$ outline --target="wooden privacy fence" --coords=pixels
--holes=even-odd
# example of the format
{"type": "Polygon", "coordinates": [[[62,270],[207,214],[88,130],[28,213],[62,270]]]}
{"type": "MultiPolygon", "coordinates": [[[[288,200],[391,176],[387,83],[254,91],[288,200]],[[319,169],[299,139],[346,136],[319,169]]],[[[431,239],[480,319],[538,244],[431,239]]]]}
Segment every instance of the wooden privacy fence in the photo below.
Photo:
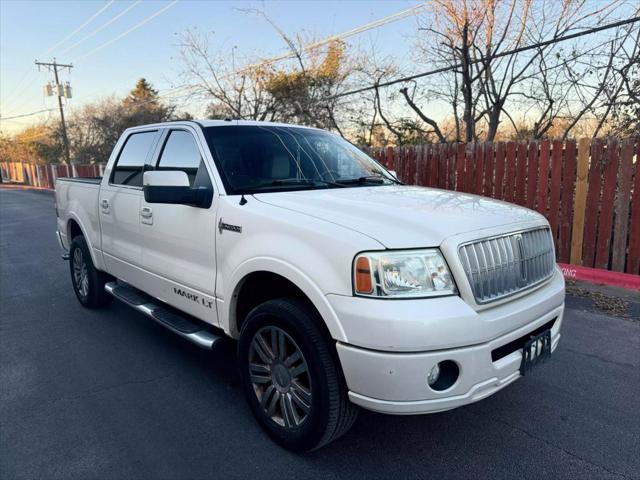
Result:
{"type": "MultiPolygon", "coordinates": [[[[639,275],[640,269],[640,139],[620,139],[611,138],[574,141],[543,141],[464,144],[428,144],[415,146],[376,148],[368,152],[397,174],[406,183],[474,193],[519,204],[539,211],[549,220],[555,240],[558,262],[606,269],[639,275]]],[[[3,180],[53,189],[55,178],[61,176],[101,176],[105,165],[42,165],[0,162],[3,180]]]]}
{"type": "Polygon", "coordinates": [[[404,183],[441,188],[482,195],[518,204],[539,211],[548,219],[555,239],[558,262],[574,264],[640,275],[640,139],[597,139],[574,141],[543,141],[460,144],[431,144],[370,149],[369,153],[390,169],[395,170],[404,183]]]}
{"type": "Polygon", "coordinates": [[[0,171],[3,182],[8,182],[29,185],[44,188],[54,188],[56,177],[97,177],[101,176],[104,170],[104,165],[99,164],[87,165],[75,165],[71,166],[63,165],[48,165],[17,162],[0,162],[0,171]]]}

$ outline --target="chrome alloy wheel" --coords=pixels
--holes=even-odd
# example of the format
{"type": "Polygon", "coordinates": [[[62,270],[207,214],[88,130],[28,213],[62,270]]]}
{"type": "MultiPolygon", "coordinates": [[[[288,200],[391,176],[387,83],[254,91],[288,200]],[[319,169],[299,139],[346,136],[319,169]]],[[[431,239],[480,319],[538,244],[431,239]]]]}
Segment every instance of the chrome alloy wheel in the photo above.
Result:
{"type": "Polygon", "coordinates": [[[79,293],[83,298],[87,297],[89,290],[89,279],[87,266],[83,257],[82,252],[80,248],[76,248],[74,252],[73,259],[73,271],[75,284],[77,289],[79,293]]]}
{"type": "Polygon", "coordinates": [[[252,338],[249,353],[249,367],[250,379],[255,393],[262,409],[274,422],[287,428],[294,428],[299,426],[307,419],[311,408],[312,390],[311,379],[306,361],[301,351],[295,342],[288,334],[278,327],[269,326],[261,329],[252,338]]]}

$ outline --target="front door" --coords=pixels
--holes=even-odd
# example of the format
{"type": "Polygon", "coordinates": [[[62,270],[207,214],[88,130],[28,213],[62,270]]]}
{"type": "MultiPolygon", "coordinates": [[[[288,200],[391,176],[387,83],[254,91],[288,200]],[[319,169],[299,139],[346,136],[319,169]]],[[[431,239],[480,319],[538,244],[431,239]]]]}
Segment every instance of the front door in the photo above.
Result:
{"type": "Polygon", "coordinates": [[[128,136],[116,159],[115,163],[110,172],[108,180],[101,184],[98,206],[102,236],[102,249],[107,270],[116,277],[137,285],[140,279],[140,268],[142,260],[142,242],[139,212],[142,199],[142,178],[144,165],[150,156],[159,133],[158,130],[135,132],[128,136]]]}
{"type": "MultiPolygon", "coordinates": [[[[143,238],[143,249],[142,253],[143,267],[148,273],[147,292],[160,299],[212,324],[217,324],[216,306],[214,299],[216,266],[215,247],[215,211],[217,204],[215,200],[210,208],[202,208],[186,205],[146,203],[142,197],[140,212],[140,225],[143,238]]],[[[192,130],[186,127],[167,130],[161,138],[159,152],[152,168],[159,170],[182,170],[188,175],[191,187],[212,186],[211,174],[205,162],[202,148],[192,130]]]]}

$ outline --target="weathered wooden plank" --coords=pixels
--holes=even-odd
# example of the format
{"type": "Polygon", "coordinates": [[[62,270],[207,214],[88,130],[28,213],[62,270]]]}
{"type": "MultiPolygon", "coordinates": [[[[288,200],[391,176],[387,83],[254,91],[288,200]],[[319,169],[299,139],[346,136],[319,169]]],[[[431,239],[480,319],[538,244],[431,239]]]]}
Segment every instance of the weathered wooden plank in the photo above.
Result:
{"type": "Polygon", "coordinates": [[[387,147],[386,163],[386,167],[391,170],[395,170],[395,163],[394,159],[395,155],[395,150],[392,146],[387,147]]]}
{"type": "Polygon", "coordinates": [[[499,142],[496,147],[495,158],[495,174],[493,190],[494,194],[494,198],[500,199],[504,199],[504,189],[503,184],[505,168],[505,164],[506,146],[504,142],[499,142]]]}
{"type": "Polygon", "coordinates": [[[604,144],[602,139],[598,138],[592,140],[588,180],[588,186],[585,219],[582,259],[582,265],[589,267],[594,267],[598,216],[602,191],[602,178],[604,161],[604,144]]]}
{"type": "Polygon", "coordinates": [[[430,186],[430,167],[428,155],[428,151],[429,145],[427,144],[416,145],[416,184],[422,186],[430,186]]]}
{"type": "Polygon", "coordinates": [[[430,171],[429,175],[431,180],[430,181],[430,186],[435,187],[439,187],[439,179],[440,173],[439,169],[440,163],[438,157],[433,155],[433,149],[429,145],[427,151],[429,162],[429,167],[430,171]]]}
{"type": "Polygon", "coordinates": [[[525,202],[526,188],[526,184],[528,145],[524,142],[519,142],[518,145],[516,159],[517,157],[516,172],[515,197],[515,203],[523,206],[527,204],[525,202]]]}
{"type": "Polygon", "coordinates": [[[508,202],[513,202],[514,198],[514,192],[516,180],[516,143],[511,141],[506,144],[506,181],[504,199],[508,202]]]}
{"type": "Polygon", "coordinates": [[[485,196],[490,197],[493,195],[495,159],[494,156],[494,145],[490,142],[486,142],[484,145],[484,169],[482,195],[485,196]]]}
{"type": "Polygon", "coordinates": [[[635,156],[636,154],[635,168],[633,186],[633,196],[631,208],[631,218],[629,226],[629,249],[627,258],[626,273],[636,274],[640,274],[640,140],[636,140],[635,156]]]}
{"type": "Polygon", "coordinates": [[[629,216],[631,197],[631,189],[633,177],[633,153],[634,141],[629,139],[622,142],[621,146],[620,165],[618,177],[618,189],[615,204],[615,222],[613,232],[612,257],[611,269],[615,271],[624,272],[628,231],[630,220],[629,216]]]}
{"type": "Polygon", "coordinates": [[[474,194],[483,195],[483,183],[484,179],[485,159],[485,151],[483,143],[476,143],[475,146],[475,170],[472,176],[471,180],[472,190],[471,190],[474,194]]]}
{"type": "Polygon", "coordinates": [[[613,229],[614,204],[616,193],[616,185],[619,163],[619,146],[618,141],[614,138],[610,138],[607,145],[606,158],[606,162],[604,168],[604,173],[603,186],[598,227],[598,235],[596,248],[595,267],[606,269],[609,267],[609,262],[613,229]]]}
{"type": "Polygon", "coordinates": [[[526,201],[527,208],[535,209],[536,205],[536,191],[538,176],[538,150],[539,146],[537,141],[530,141],[528,147],[527,172],[526,201]]]}
{"type": "MultiPolygon", "coordinates": [[[[561,197],[560,201],[561,205],[558,238],[558,259],[565,263],[570,261],[572,232],[574,209],[574,192],[576,180],[577,148],[575,140],[568,140],[564,146],[564,159],[561,163],[563,166],[561,197]]],[[[562,142],[558,142],[560,146],[559,148],[562,153],[563,149],[562,142]]],[[[561,153],[560,158],[563,158],[561,153]]]]}
{"type": "Polygon", "coordinates": [[[476,161],[477,163],[476,154],[476,147],[474,143],[468,143],[465,148],[465,172],[464,191],[466,192],[473,193],[475,186],[475,179],[476,161]]]}
{"type": "MultiPolygon", "coordinates": [[[[563,166],[563,152],[564,146],[563,142],[556,139],[553,143],[551,162],[551,174],[550,193],[548,217],[553,235],[557,246],[559,243],[559,228],[560,208],[561,190],[562,192],[561,181],[563,166]]],[[[552,143],[547,140],[542,143],[541,168],[542,171],[542,160],[545,156],[549,158],[549,148],[552,143]]],[[[571,195],[573,195],[573,184],[570,185],[571,195]]],[[[565,163],[565,175],[567,174],[568,167],[565,163]]],[[[560,250],[559,245],[556,249],[560,250]]]]}
{"type": "MultiPolygon", "coordinates": [[[[544,140],[540,143],[539,160],[538,164],[539,172],[538,189],[537,210],[548,218],[548,195],[549,167],[550,144],[549,140],[544,140]]],[[[554,229],[554,236],[555,234],[555,227],[554,229]]]]}
{"type": "Polygon", "coordinates": [[[456,172],[455,191],[464,191],[465,165],[465,156],[466,146],[462,143],[457,144],[456,165],[456,172]]]}
{"type": "Polygon", "coordinates": [[[456,189],[455,185],[457,181],[457,156],[458,144],[447,144],[448,170],[448,179],[451,191],[456,189]]]}
{"type": "Polygon", "coordinates": [[[438,167],[438,188],[449,188],[448,185],[448,144],[439,144],[435,150],[432,150],[435,159],[437,155],[438,167]]]}
{"type": "MultiPolygon", "coordinates": [[[[584,236],[585,218],[585,214],[587,199],[587,178],[589,167],[589,157],[590,141],[587,137],[579,140],[578,155],[574,209],[572,234],[571,239],[571,250],[570,263],[578,265],[582,265],[582,257],[584,236]]],[[[563,207],[563,214],[566,212],[563,207]]]]}
{"type": "Polygon", "coordinates": [[[416,146],[411,145],[408,149],[407,162],[407,175],[409,179],[409,184],[413,185],[417,184],[416,176],[417,172],[417,150],[416,146]]]}

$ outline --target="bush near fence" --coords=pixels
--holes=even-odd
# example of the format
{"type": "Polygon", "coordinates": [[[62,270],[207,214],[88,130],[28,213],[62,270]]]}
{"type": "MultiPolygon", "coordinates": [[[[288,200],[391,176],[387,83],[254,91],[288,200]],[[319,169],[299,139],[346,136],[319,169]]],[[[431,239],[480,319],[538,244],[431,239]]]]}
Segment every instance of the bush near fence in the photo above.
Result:
{"type": "Polygon", "coordinates": [[[576,141],[540,141],[461,144],[431,144],[370,149],[369,153],[390,169],[395,170],[404,183],[448,189],[491,197],[518,204],[539,211],[549,220],[555,240],[558,262],[636,274],[640,272],[640,139],[595,138],[576,141]]]}
{"type": "MultiPolygon", "coordinates": [[[[549,220],[555,240],[558,262],[636,274],[640,273],[640,139],[597,139],[574,141],[546,140],[540,141],[463,144],[457,143],[377,148],[369,149],[369,153],[390,169],[395,170],[402,182],[482,195],[518,204],[539,211],[549,220]]],[[[3,180],[49,188],[53,188],[56,178],[60,176],[101,176],[105,165],[37,165],[22,163],[0,163],[3,180]]]]}

